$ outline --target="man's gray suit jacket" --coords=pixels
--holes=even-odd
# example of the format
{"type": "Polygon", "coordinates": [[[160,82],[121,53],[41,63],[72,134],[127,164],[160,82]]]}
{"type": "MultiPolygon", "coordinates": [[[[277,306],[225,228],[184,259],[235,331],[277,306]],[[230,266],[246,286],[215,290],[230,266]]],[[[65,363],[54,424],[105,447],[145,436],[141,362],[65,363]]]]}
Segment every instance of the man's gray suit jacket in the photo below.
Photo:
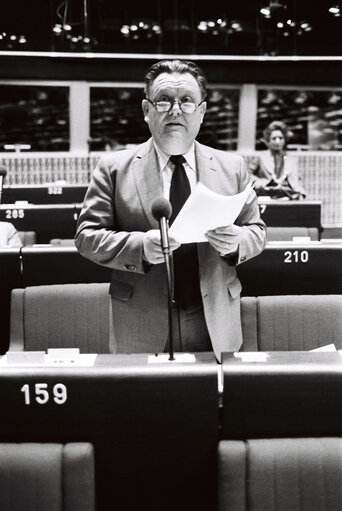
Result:
{"type": "MultiPolygon", "coordinates": [[[[162,183],[159,173],[158,160],[152,139],[136,147],[108,154],[100,160],[94,171],[79,219],[75,243],[80,253],[98,264],[113,268],[110,292],[112,299],[114,338],[113,351],[119,353],[153,353],[162,352],[167,341],[168,325],[167,289],[165,264],[149,265],[143,261],[143,233],[151,229],[158,229],[158,222],[152,217],[151,206],[154,200],[163,195],[162,183]]],[[[260,218],[255,191],[251,192],[235,223],[243,228],[238,254],[234,262],[220,254],[207,243],[198,243],[200,283],[204,312],[215,355],[219,360],[222,352],[238,350],[242,342],[240,311],[240,299],[241,285],[238,279],[235,266],[257,255],[263,250],[265,242],[265,225],[260,218]]],[[[195,151],[197,179],[213,191],[225,195],[233,195],[243,191],[251,178],[241,156],[210,148],[195,142],[195,151]]]]}

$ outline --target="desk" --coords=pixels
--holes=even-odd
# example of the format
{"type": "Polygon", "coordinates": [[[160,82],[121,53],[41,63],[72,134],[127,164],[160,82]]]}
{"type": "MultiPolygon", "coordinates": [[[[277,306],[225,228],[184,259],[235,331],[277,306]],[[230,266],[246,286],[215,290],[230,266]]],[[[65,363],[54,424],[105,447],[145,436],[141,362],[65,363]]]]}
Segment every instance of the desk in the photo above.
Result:
{"type": "Polygon", "coordinates": [[[4,186],[3,190],[2,203],[7,204],[14,203],[17,201],[26,201],[32,204],[67,204],[79,202],[83,202],[87,187],[82,185],[66,185],[55,183],[49,183],[51,184],[39,185],[20,185],[4,186]]]}
{"type": "Polygon", "coordinates": [[[109,283],[111,279],[112,269],[97,264],[81,256],[75,246],[27,246],[22,248],[21,253],[22,257],[23,283],[24,287],[30,286],[54,284],[77,283],[106,282],[109,283]]]}
{"type": "Polygon", "coordinates": [[[237,271],[243,287],[242,296],[302,294],[342,294],[342,244],[337,242],[327,244],[320,242],[303,243],[285,242],[269,242],[263,252],[258,256],[238,266],[237,271]]]}
{"type": "Polygon", "coordinates": [[[0,347],[0,355],[8,349],[9,337],[10,298],[11,290],[14,288],[18,288],[22,287],[22,280],[21,267],[20,252],[19,248],[14,247],[12,248],[1,248],[0,251],[0,322],[1,326],[0,347]]]}
{"type": "Polygon", "coordinates": [[[280,200],[263,200],[262,198],[258,198],[258,203],[260,211],[261,217],[267,226],[288,227],[317,227],[320,233],[322,229],[321,220],[321,201],[297,200],[290,201],[280,200]]]}
{"type": "Polygon", "coordinates": [[[37,243],[47,243],[53,238],[74,238],[76,230],[76,222],[77,218],[74,204],[36,205],[24,205],[2,204],[0,207],[0,220],[12,222],[18,231],[35,231],[37,234],[37,243]]]}
{"type": "Polygon", "coordinates": [[[167,362],[163,364],[147,364],[147,355],[98,355],[93,367],[21,367],[9,368],[5,366],[0,366],[0,392],[3,410],[8,410],[0,422],[0,434],[2,442],[54,442],[87,441],[94,443],[97,504],[97,511],[125,511],[129,510],[150,511],[188,511],[192,509],[203,511],[216,510],[216,450],[218,437],[217,388],[217,364],[212,353],[197,354],[195,363],[167,362]],[[47,384],[49,399],[44,405],[36,401],[37,384],[47,384]],[[62,384],[66,388],[67,401],[57,404],[53,390],[56,384],[62,384]],[[30,398],[30,404],[24,404],[27,392],[30,398]]]}
{"type": "Polygon", "coordinates": [[[224,386],[223,397],[223,439],[237,439],[283,437],[342,436],[342,356],[337,352],[293,352],[269,352],[265,362],[244,361],[230,353],[224,353],[222,365],[224,386]]]}

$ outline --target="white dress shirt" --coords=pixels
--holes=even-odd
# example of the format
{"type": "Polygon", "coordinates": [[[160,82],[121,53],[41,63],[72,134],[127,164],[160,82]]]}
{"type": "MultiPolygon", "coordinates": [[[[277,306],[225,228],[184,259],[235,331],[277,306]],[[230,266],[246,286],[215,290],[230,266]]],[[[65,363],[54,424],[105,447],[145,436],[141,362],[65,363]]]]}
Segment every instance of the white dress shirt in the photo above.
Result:
{"type": "MultiPolygon", "coordinates": [[[[170,155],[165,153],[154,143],[158,159],[159,165],[159,170],[163,188],[163,196],[168,200],[169,200],[171,181],[174,168],[174,164],[169,161],[170,155]]],[[[190,184],[191,192],[193,190],[197,182],[197,174],[196,170],[194,145],[193,143],[190,149],[187,153],[182,155],[186,160],[183,164],[184,168],[190,184]]]]}

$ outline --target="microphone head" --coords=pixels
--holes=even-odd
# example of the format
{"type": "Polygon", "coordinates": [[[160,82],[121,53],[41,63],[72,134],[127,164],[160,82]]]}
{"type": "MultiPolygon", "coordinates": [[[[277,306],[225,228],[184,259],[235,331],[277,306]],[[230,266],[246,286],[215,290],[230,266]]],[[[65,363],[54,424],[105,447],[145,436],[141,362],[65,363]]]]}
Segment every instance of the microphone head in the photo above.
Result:
{"type": "Polygon", "coordinates": [[[162,197],[155,199],[152,205],[151,211],[154,218],[158,221],[162,218],[164,217],[167,219],[169,219],[172,213],[172,208],[171,204],[166,198],[162,197]]]}
{"type": "Polygon", "coordinates": [[[1,176],[5,177],[7,173],[7,169],[3,166],[0,166],[0,176],[1,176]]]}

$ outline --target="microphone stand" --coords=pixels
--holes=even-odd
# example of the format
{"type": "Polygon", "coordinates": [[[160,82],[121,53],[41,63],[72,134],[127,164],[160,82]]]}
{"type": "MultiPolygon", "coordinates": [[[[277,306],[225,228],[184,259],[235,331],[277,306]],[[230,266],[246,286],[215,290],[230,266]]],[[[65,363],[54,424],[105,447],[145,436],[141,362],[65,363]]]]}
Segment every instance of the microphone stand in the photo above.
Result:
{"type": "Polygon", "coordinates": [[[168,302],[168,310],[169,350],[169,361],[175,361],[174,355],[173,328],[173,308],[172,285],[172,276],[173,258],[169,248],[168,229],[168,223],[165,217],[163,217],[159,220],[162,242],[162,249],[165,261],[166,269],[167,286],[168,302]]]}

